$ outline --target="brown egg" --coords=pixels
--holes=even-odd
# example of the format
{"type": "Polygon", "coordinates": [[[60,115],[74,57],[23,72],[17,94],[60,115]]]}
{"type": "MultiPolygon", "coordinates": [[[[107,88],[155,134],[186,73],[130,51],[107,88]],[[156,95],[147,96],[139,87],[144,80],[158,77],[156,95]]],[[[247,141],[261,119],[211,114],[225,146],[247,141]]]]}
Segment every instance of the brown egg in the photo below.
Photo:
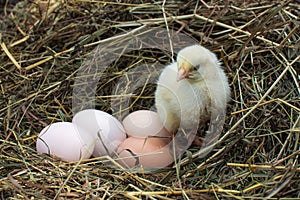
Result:
{"type": "Polygon", "coordinates": [[[126,132],[129,137],[143,138],[147,138],[149,136],[171,136],[172,134],[167,131],[164,127],[157,113],[149,110],[139,110],[134,112],[133,112],[126,116],[122,123],[126,132]]]}
{"type": "Polygon", "coordinates": [[[166,167],[173,163],[173,157],[170,151],[170,138],[141,138],[129,137],[124,141],[120,145],[117,150],[118,157],[117,160],[123,167],[130,168],[136,167],[151,168],[161,168],[166,167]]]}

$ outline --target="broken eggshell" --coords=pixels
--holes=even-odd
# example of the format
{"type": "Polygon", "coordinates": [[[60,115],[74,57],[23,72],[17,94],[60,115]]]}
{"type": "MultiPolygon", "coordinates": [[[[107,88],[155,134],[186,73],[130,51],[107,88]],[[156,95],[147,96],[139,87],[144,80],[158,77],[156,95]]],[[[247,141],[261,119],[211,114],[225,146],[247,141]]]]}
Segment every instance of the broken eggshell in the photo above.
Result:
{"type": "Polygon", "coordinates": [[[122,143],[120,145],[117,150],[118,155],[117,156],[117,162],[126,168],[156,168],[154,169],[166,167],[173,163],[173,158],[168,144],[171,140],[167,138],[141,138],[129,137],[122,143]]]}

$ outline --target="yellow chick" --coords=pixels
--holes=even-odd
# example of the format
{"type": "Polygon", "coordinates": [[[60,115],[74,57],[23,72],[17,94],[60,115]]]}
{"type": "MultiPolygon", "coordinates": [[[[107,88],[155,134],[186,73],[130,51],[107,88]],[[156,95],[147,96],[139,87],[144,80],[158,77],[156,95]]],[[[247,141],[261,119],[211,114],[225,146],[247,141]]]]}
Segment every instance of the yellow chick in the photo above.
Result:
{"type": "Polygon", "coordinates": [[[159,77],[155,94],[155,104],[159,115],[166,129],[172,133],[176,133],[179,127],[186,129],[193,130],[198,129],[199,124],[204,123],[211,118],[211,114],[213,110],[216,112],[226,110],[226,105],[230,98],[230,89],[227,78],[215,54],[202,46],[198,45],[191,45],[180,50],[177,56],[177,61],[165,67],[159,77]]]}

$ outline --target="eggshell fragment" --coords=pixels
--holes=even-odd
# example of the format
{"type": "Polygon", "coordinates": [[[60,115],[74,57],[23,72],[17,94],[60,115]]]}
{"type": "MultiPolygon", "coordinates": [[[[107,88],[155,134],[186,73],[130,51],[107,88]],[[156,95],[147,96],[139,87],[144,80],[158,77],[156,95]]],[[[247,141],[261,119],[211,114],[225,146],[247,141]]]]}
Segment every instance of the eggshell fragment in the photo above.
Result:
{"type": "Polygon", "coordinates": [[[128,136],[139,138],[145,138],[149,136],[160,136],[167,137],[171,136],[171,132],[170,134],[164,127],[157,113],[149,110],[140,110],[131,113],[126,117],[124,118],[123,123],[124,128],[128,136]]]}
{"type": "Polygon", "coordinates": [[[97,157],[105,155],[112,155],[115,151],[121,142],[123,142],[126,138],[126,134],[124,129],[122,125],[116,118],[109,114],[105,112],[98,110],[92,109],[89,109],[78,112],[73,118],[72,123],[76,124],[76,125],[84,130],[94,138],[95,142],[95,147],[93,152],[93,156],[97,157]]]}
{"type": "Polygon", "coordinates": [[[81,159],[86,159],[90,157],[94,149],[94,145],[93,138],[88,135],[85,131],[77,127],[73,124],[69,122],[58,122],[47,126],[41,131],[37,140],[36,146],[37,152],[41,153],[45,153],[59,157],[64,160],[69,161],[77,161],[81,159]]]}
{"type": "Polygon", "coordinates": [[[168,166],[173,163],[173,158],[170,151],[168,144],[170,140],[169,139],[155,138],[147,138],[143,139],[141,138],[129,137],[119,146],[117,150],[118,154],[117,162],[124,167],[129,168],[137,167],[150,168],[162,168],[168,166]]]}

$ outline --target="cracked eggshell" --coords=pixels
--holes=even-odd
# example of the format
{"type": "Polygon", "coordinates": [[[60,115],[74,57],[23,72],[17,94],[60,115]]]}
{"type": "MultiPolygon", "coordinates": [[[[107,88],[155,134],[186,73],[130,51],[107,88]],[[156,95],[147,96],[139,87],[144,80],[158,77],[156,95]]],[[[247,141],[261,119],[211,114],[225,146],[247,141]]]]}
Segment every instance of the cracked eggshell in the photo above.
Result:
{"type": "Polygon", "coordinates": [[[166,138],[141,138],[129,137],[122,143],[120,145],[117,150],[118,156],[116,160],[120,164],[124,167],[127,168],[139,167],[146,168],[161,168],[166,167],[173,163],[173,157],[171,154],[169,144],[170,140],[166,138]]]}
{"type": "Polygon", "coordinates": [[[73,118],[72,123],[76,124],[76,125],[84,130],[94,138],[95,142],[95,147],[93,152],[93,156],[97,157],[105,155],[112,155],[120,144],[126,139],[126,134],[124,129],[122,125],[116,118],[109,114],[105,112],[99,110],[91,109],[86,109],[88,110],[83,110],[75,114],[73,118]]]}
{"type": "Polygon", "coordinates": [[[77,161],[81,159],[86,159],[90,157],[93,151],[94,145],[93,138],[89,136],[86,132],[73,124],[69,122],[58,122],[47,126],[41,131],[38,137],[36,145],[37,152],[42,153],[46,153],[60,158],[66,161],[77,161]]]}

